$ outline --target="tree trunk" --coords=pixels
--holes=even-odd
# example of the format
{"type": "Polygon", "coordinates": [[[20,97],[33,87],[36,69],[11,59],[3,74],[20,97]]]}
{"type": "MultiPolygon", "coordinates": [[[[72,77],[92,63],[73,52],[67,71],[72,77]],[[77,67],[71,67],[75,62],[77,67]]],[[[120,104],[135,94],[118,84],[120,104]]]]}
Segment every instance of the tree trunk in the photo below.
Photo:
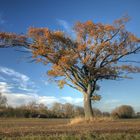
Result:
{"type": "Polygon", "coordinates": [[[93,113],[91,101],[91,85],[89,85],[88,88],[87,93],[84,93],[84,107],[85,117],[86,119],[90,119],[93,118],[93,113]]]}
{"type": "Polygon", "coordinates": [[[87,119],[91,119],[93,116],[92,106],[90,96],[88,94],[84,94],[84,106],[85,118],[87,119]]]}

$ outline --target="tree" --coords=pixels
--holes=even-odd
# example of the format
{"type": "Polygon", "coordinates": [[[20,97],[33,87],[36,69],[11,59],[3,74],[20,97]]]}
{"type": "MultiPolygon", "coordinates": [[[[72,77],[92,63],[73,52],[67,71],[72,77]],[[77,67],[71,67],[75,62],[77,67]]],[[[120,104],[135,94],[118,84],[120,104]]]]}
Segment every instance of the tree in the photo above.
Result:
{"type": "Polygon", "coordinates": [[[38,111],[43,114],[47,113],[48,109],[49,108],[42,103],[41,103],[39,104],[38,105],[38,111]]]}
{"type": "Polygon", "coordinates": [[[112,111],[111,115],[116,118],[130,118],[134,117],[135,112],[133,108],[134,107],[132,107],[129,105],[123,105],[121,106],[116,108],[112,111]]]}
{"type": "Polygon", "coordinates": [[[93,115],[91,103],[92,100],[100,100],[100,96],[96,92],[97,88],[99,90],[98,81],[107,79],[108,80],[115,80],[119,78],[128,78],[127,75],[129,73],[135,73],[140,72],[140,68],[138,66],[134,66],[135,61],[129,61],[122,59],[129,55],[138,53],[140,50],[140,45],[139,47],[140,39],[130,32],[125,29],[125,25],[128,20],[127,16],[117,20],[111,25],[109,24],[95,23],[91,21],[88,21],[84,23],[78,22],[74,25],[74,30],[76,34],[76,39],[72,39],[62,31],[52,31],[47,28],[33,28],[31,27],[26,35],[20,35],[12,33],[0,32],[0,47],[11,47],[20,46],[24,47],[29,50],[32,54],[33,59],[38,62],[42,62],[45,64],[49,64],[50,68],[47,72],[49,76],[55,79],[55,80],[61,88],[65,85],[67,85],[75,89],[80,91],[83,95],[84,99],[84,103],[85,117],[90,119],[93,115]]]}
{"type": "Polygon", "coordinates": [[[74,117],[74,105],[70,104],[71,103],[66,103],[63,105],[63,109],[64,111],[65,117],[70,118],[74,117]]]}
{"type": "Polygon", "coordinates": [[[84,115],[84,108],[80,106],[75,106],[74,112],[74,116],[77,117],[83,117],[84,115]]]}
{"type": "Polygon", "coordinates": [[[0,108],[3,107],[5,107],[7,104],[7,98],[6,97],[1,94],[3,93],[0,93],[0,108]]]}
{"type": "Polygon", "coordinates": [[[36,101],[32,101],[28,103],[25,107],[28,111],[29,113],[30,111],[29,117],[37,117],[38,113],[38,105],[36,101]]]}
{"type": "Polygon", "coordinates": [[[52,112],[53,112],[53,116],[55,117],[59,117],[57,118],[62,117],[63,117],[64,113],[63,115],[63,105],[60,103],[57,102],[53,103],[53,104],[51,108],[52,112]]]}

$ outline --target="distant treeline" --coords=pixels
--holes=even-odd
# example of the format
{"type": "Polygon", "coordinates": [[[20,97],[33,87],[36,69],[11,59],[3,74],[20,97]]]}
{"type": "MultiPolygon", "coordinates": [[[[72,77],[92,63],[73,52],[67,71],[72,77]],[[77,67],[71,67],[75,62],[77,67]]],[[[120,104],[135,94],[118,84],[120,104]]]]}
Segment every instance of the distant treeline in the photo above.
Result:
{"type": "Polygon", "coordinates": [[[75,106],[68,103],[64,104],[59,103],[55,103],[49,108],[47,107],[43,104],[38,104],[35,102],[31,102],[26,105],[23,105],[19,107],[14,107],[16,108],[9,106],[5,107],[1,107],[0,112],[0,117],[17,117],[34,118],[71,118],[75,116],[82,116],[84,115],[84,111],[82,107],[78,106],[75,106]]]}
{"type": "MultiPolygon", "coordinates": [[[[69,103],[62,104],[60,103],[53,103],[51,107],[49,108],[43,104],[38,104],[35,102],[29,102],[28,104],[19,106],[20,107],[12,107],[7,105],[7,100],[5,96],[2,96],[1,92],[0,95],[0,117],[7,117],[26,118],[68,118],[79,117],[79,116],[83,117],[84,115],[84,108],[80,106],[76,106],[69,103]]],[[[140,112],[135,113],[133,107],[126,105],[124,105],[114,109],[111,113],[107,112],[101,112],[99,109],[93,108],[93,112],[95,117],[99,117],[104,116],[102,117],[107,117],[111,116],[115,118],[125,118],[140,117],[140,112]]]]}
{"type": "MultiPolygon", "coordinates": [[[[33,118],[71,118],[79,116],[84,116],[84,111],[83,107],[79,106],[76,106],[69,103],[62,104],[60,103],[53,103],[51,107],[49,108],[47,107],[43,104],[38,104],[35,102],[31,102],[26,105],[23,105],[18,107],[4,106],[0,108],[0,117],[15,117],[20,118],[18,117],[33,118]]],[[[104,112],[102,113],[99,109],[93,108],[94,116],[110,116],[110,113],[106,112],[104,112]]]]}

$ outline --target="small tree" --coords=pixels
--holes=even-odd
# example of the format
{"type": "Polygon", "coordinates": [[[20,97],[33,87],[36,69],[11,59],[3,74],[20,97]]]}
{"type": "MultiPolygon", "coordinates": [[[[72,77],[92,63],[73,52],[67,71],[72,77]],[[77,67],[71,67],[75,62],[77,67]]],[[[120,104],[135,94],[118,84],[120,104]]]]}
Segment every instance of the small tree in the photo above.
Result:
{"type": "Polygon", "coordinates": [[[84,108],[80,106],[75,106],[74,112],[74,116],[77,117],[83,117],[84,115],[84,108]]]}
{"type": "Polygon", "coordinates": [[[63,106],[63,110],[64,110],[65,117],[70,118],[74,117],[74,106],[73,105],[69,103],[65,103],[63,106]]]}
{"type": "Polygon", "coordinates": [[[38,113],[38,103],[37,105],[36,101],[32,101],[30,102],[24,107],[30,112],[29,117],[37,117],[38,113]]]}
{"type": "Polygon", "coordinates": [[[41,103],[39,104],[38,105],[38,109],[39,113],[43,114],[47,113],[48,109],[49,108],[42,103],[41,103]]]}
{"type": "Polygon", "coordinates": [[[123,105],[121,106],[116,108],[112,111],[111,115],[115,118],[132,118],[133,117],[135,113],[133,109],[134,108],[128,105],[123,105]]]}
{"type": "Polygon", "coordinates": [[[59,117],[57,118],[61,117],[59,118],[64,117],[64,115],[63,104],[55,102],[55,104],[54,102],[51,108],[51,112],[52,111],[54,117],[59,117]]]}
{"type": "Polygon", "coordinates": [[[75,89],[80,91],[83,95],[84,99],[84,103],[85,117],[90,119],[93,115],[91,100],[100,100],[100,96],[94,92],[99,88],[97,82],[103,80],[115,80],[119,78],[127,78],[127,73],[135,73],[140,72],[140,68],[131,64],[137,61],[127,61],[122,59],[129,55],[138,53],[140,50],[139,42],[140,44],[140,39],[130,32],[125,29],[125,24],[129,18],[125,17],[114,22],[113,25],[108,24],[96,23],[90,21],[84,22],[86,23],[77,22],[74,28],[77,37],[73,40],[62,31],[52,31],[47,28],[29,28],[27,35],[19,35],[11,33],[0,32],[0,47],[10,47],[21,46],[26,48],[32,52],[34,60],[38,62],[42,62],[45,64],[50,64],[51,66],[48,71],[48,75],[55,79],[55,80],[62,89],[65,84],[75,89]],[[123,64],[124,61],[127,64],[123,64]],[[126,62],[130,62],[129,64],[126,62]]]}
{"type": "Polygon", "coordinates": [[[0,93],[0,108],[2,108],[6,106],[7,104],[7,98],[6,97],[1,94],[3,93],[0,93]]]}

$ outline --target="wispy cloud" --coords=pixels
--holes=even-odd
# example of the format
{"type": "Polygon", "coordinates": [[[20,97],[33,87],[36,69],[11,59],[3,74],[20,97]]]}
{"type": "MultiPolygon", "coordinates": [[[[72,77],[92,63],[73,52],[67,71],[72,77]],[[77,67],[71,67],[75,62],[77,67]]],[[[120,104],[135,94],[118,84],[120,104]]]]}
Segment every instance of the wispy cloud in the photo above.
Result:
{"type": "Polygon", "coordinates": [[[47,86],[49,85],[49,82],[45,80],[41,81],[47,86]]]}
{"type": "Polygon", "coordinates": [[[6,82],[0,82],[0,92],[7,97],[8,103],[8,105],[17,106],[24,104],[26,104],[31,101],[33,101],[39,96],[35,93],[28,93],[30,92],[26,93],[22,93],[14,92],[11,90],[15,87],[11,86],[13,85],[6,82]]]}
{"type": "Polygon", "coordinates": [[[13,87],[13,89],[15,88],[19,90],[30,92],[35,92],[35,85],[33,81],[26,75],[18,72],[10,68],[0,66],[0,73],[2,76],[1,80],[3,80],[7,82],[10,82],[12,87],[13,87]]]}
{"type": "Polygon", "coordinates": [[[72,30],[71,26],[69,25],[67,21],[60,19],[56,20],[58,21],[59,25],[63,26],[63,27],[67,32],[71,32],[72,30]]]}
{"type": "MultiPolygon", "coordinates": [[[[16,71],[10,68],[0,66],[0,74],[2,75],[0,81],[0,92],[1,92],[6,96],[8,100],[8,104],[14,106],[19,106],[23,104],[27,104],[28,102],[35,101],[38,103],[42,103],[48,106],[52,105],[55,102],[65,103],[69,103],[78,105],[78,104],[82,103],[82,98],[74,98],[67,96],[63,97],[47,96],[42,96],[38,94],[35,88],[35,85],[33,81],[26,75],[22,73],[16,71]],[[4,78],[4,81],[1,79],[4,78]]],[[[43,81],[45,85],[48,85],[48,83],[47,81],[43,81]]]]}
{"type": "Polygon", "coordinates": [[[3,15],[4,14],[0,13],[0,25],[2,25],[6,23],[6,21],[3,17],[3,15]]]}
{"type": "Polygon", "coordinates": [[[109,100],[106,100],[105,102],[106,104],[115,103],[120,103],[121,101],[117,99],[113,99],[109,100]]]}
{"type": "Polygon", "coordinates": [[[73,29],[72,30],[72,26],[65,20],[59,19],[57,19],[58,24],[63,27],[64,31],[66,31],[74,40],[76,36],[76,35],[73,29]]]}
{"type": "Polygon", "coordinates": [[[7,75],[12,76],[19,78],[25,82],[29,80],[29,77],[25,75],[15,71],[15,70],[5,67],[2,67],[1,65],[0,69],[0,73],[1,72],[7,75]]]}
{"type": "Polygon", "coordinates": [[[2,76],[0,74],[0,80],[5,81],[6,79],[2,76]]]}

